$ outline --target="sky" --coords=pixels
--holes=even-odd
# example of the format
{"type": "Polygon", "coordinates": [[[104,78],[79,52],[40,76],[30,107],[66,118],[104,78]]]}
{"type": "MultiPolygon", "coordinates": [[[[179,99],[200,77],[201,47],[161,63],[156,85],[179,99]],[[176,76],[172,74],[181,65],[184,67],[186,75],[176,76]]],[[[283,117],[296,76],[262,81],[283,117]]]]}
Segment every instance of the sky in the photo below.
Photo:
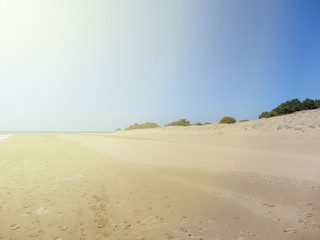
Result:
{"type": "Polygon", "coordinates": [[[223,116],[232,116],[238,119],[257,119],[261,112],[271,110],[286,100],[311,98],[316,99],[320,97],[320,1],[316,0],[183,0],[51,0],[0,0],[0,131],[113,131],[118,127],[123,128],[133,123],[155,122],[161,125],[184,118],[192,122],[218,122],[223,116]]]}

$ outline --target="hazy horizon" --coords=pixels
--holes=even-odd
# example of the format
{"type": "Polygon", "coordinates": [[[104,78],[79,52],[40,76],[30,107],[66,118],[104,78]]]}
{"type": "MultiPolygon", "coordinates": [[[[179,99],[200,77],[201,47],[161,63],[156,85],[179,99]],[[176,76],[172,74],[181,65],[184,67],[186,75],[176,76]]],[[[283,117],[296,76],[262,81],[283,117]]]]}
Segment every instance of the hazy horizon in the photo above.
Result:
{"type": "Polygon", "coordinates": [[[32,1],[1,1],[0,6],[0,90],[0,131],[112,131],[118,127],[123,128],[133,123],[155,122],[161,125],[184,118],[192,122],[217,122],[224,116],[232,116],[238,119],[257,119],[261,112],[270,110],[286,100],[311,98],[318,99],[320,90],[320,1],[287,0],[255,1],[250,0],[238,1],[168,1],[104,1],[100,0],[32,1]]]}

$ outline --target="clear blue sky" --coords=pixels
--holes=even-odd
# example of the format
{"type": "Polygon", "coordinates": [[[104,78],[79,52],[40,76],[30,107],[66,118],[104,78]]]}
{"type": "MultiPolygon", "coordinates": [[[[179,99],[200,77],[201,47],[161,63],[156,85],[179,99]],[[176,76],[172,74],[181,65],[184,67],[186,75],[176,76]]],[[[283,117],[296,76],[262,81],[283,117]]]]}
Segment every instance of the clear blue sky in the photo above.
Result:
{"type": "Polygon", "coordinates": [[[156,122],[161,125],[183,118],[196,122],[217,122],[224,116],[233,116],[237,119],[256,119],[262,111],[270,110],[282,102],[295,98],[320,98],[320,0],[230,0],[190,1],[186,0],[122,1],[89,0],[21,1],[0,1],[0,130],[53,131],[112,131],[118,127],[123,128],[134,122],[156,122]]]}

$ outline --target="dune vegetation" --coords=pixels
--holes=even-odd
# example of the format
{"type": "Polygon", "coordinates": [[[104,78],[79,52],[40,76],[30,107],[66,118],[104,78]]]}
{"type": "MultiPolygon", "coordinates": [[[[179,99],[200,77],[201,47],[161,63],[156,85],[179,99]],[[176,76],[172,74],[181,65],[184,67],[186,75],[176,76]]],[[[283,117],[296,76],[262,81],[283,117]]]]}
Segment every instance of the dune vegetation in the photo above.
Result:
{"type": "Polygon", "coordinates": [[[228,116],[224,117],[220,120],[220,122],[218,123],[223,124],[231,124],[236,123],[236,122],[235,118],[228,116]]]}
{"type": "Polygon", "coordinates": [[[195,125],[199,126],[211,124],[210,122],[203,123],[199,122],[197,123],[192,124],[190,125],[195,125]]]}
{"type": "Polygon", "coordinates": [[[293,113],[299,111],[306,110],[310,110],[320,108],[320,99],[315,100],[307,98],[302,102],[298,99],[293,99],[280,104],[280,105],[269,112],[267,111],[263,112],[259,115],[259,119],[263,118],[267,118],[284,115],[293,113]]]}
{"type": "Polygon", "coordinates": [[[191,125],[189,121],[185,119],[181,119],[178,121],[176,121],[166,124],[165,127],[170,126],[189,126],[191,125]]]}
{"type": "Polygon", "coordinates": [[[127,130],[142,129],[150,128],[154,128],[161,127],[158,124],[150,122],[145,122],[147,123],[141,124],[135,123],[124,129],[127,130]]]}
{"type": "MultiPolygon", "coordinates": [[[[320,99],[313,99],[307,98],[302,102],[298,99],[293,99],[282,103],[271,111],[267,111],[263,112],[259,115],[259,119],[263,118],[267,118],[284,115],[304,110],[310,110],[320,108],[320,99]]],[[[200,126],[204,125],[211,124],[210,122],[203,123],[199,122],[192,124],[186,119],[179,119],[181,120],[171,122],[165,125],[165,127],[170,126],[189,126],[193,125],[200,126]]],[[[141,124],[135,123],[124,129],[125,130],[143,129],[150,128],[154,128],[161,127],[157,123],[148,122],[141,124]]],[[[221,118],[219,124],[232,124],[237,122],[235,118],[228,116],[221,118]]],[[[246,122],[249,120],[241,120],[238,122],[246,122]]],[[[121,131],[121,128],[118,128],[114,131],[121,131]]]]}

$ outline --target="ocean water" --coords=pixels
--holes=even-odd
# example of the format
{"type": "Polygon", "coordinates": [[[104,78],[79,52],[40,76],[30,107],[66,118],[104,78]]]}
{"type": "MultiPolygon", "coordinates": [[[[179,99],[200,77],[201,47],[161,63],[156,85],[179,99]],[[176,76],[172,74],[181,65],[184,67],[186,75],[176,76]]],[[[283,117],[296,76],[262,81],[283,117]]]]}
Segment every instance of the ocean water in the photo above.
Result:
{"type": "Polygon", "coordinates": [[[93,131],[74,131],[70,132],[66,131],[29,131],[0,131],[0,140],[3,140],[8,138],[16,134],[29,134],[38,133],[36,134],[43,133],[112,133],[107,131],[103,132],[104,131],[99,132],[93,131]]]}
{"type": "Polygon", "coordinates": [[[12,134],[0,134],[0,140],[2,140],[10,137],[14,135],[12,134]]]}

